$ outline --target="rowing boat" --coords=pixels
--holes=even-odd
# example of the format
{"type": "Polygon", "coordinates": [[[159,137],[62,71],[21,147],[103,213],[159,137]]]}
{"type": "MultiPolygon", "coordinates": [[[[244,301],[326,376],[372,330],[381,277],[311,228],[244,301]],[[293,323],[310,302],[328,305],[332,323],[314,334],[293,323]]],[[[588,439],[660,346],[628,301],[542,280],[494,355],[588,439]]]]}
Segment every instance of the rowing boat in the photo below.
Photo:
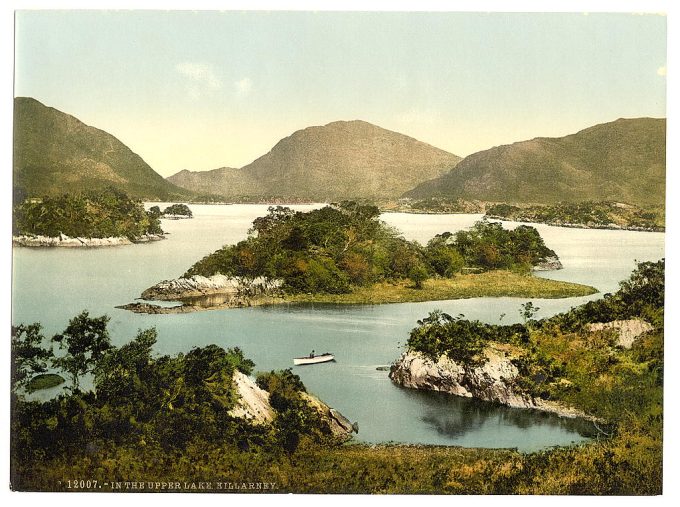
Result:
{"type": "Polygon", "coordinates": [[[332,353],[325,353],[317,355],[312,355],[301,357],[295,358],[293,359],[294,365],[302,365],[322,363],[332,361],[334,361],[335,357],[332,353]]]}

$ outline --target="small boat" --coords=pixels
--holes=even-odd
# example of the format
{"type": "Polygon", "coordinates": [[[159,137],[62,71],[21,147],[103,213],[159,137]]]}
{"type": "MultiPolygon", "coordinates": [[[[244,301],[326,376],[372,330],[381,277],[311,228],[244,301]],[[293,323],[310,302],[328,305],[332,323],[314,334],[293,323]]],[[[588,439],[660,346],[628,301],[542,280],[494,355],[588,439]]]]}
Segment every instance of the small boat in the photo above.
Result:
{"type": "Polygon", "coordinates": [[[317,355],[313,353],[308,356],[300,357],[293,359],[294,365],[302,365],[322,363],[327,362],[334,361],[335,357],[333,354],[327,352],[327,353],[317,355]]]}

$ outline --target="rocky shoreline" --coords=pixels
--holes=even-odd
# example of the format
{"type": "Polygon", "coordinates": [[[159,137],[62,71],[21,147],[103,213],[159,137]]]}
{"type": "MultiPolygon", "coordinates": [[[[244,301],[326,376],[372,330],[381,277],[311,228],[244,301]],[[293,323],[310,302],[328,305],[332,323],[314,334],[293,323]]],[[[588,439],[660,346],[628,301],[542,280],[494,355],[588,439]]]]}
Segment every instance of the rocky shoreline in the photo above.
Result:
{"type": "MultiPolygon", "coordinates": [[[[249,377],[241,372],[236,371],[232,379],[239,396],[238,404],[228,412],[231,416],[244,419],[256,424],[269,424],[275,419],[275,412],[270,403],[270,393],[262,389],[249,377]]],[[[353,432],[358,433],[358,424],[351,422],[337,410],[331,407],[315,396],[306,392],[300,393],[304,399],[319,415],[327,424],[333,436],[342,440],[349,440],[353,432]]]]}
{"type": "Polygon", "coordinates": [[[518,370],[512,362],[512,352],[506,347],[499,344],[492,344],[485,351],[487,361],[480,366],[462,365],[442,355],[436,362],[419,352],[407,351],[391,366],[389,377],[396,384],[409,388],[442,392],[504,405],[515,408],[532,409],[556,414],[562,417],[573,418],[581,418],[593,421],[598,419],[575,408],[566,406],[557,402],[533,397],[521,392],[513,385],[513,381],[518,375],[518,370]]]}
{"type": "Polygon", "coordinates": [[[143,302],[135,302],[115,307],[136,313],[153,314],[167,314],[188,313],[196,311],[256,306],[281,302],[282,294],[280,289],[281,281],[260,277],[253,279],[242,277],[233,277],[217,274],[210,277],[195,275],[191,277],[164,280],[143,291],[140,298],[143,302]],[[175,306],[164,306],[153,304],[146,301],[165,301],[182,303],[175,306]]]}
{"type": "Polygon", "coordinates": [[[33,247],[95,247],[118,246],[157,241],[165,239],[165,234],[148,234],[140,237],[134,240],[124,237],[91,238],[77,237],[71,237],[61,234],[58,236],[24,235],[12,236],[12,246],[33,247]]]}
{"type": "Polygon", "coordinates": [[[532,268],[533,271],[550,271],[563,269],[563,265],[557,256],[550,256],[552,257],[547,257],[544,261],[539,263],[532,268]]]}

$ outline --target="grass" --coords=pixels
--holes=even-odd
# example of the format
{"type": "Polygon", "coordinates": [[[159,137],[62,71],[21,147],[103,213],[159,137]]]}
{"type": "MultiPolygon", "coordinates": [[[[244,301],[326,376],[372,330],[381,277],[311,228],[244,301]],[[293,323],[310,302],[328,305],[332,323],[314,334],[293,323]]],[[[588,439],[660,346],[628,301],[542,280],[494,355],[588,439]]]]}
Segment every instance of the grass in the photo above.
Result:
{"type": "MultiPolygon", "coordinates": [[[[290,457],[263,452],[239,452],[232,448],[213,444],[191,445],[181,453],[168,452],[152,446],[108,448],[87,456],[67,456],[33,463],[29,473],[19,473],[19,491],[68,491],[67,477],[88,477],[100,481],[140,481],[142,491],[151,491],[170,480],[188,484],[209,481],[209,493],[229,492],[217,483],[274,482],[274,490],[251,492],[296,493],[373,494],[601,494],[653,495],[661,493],[660,441],[640,441],[640,433],[598,442],[525,454],[512,450],[388,444],[375,445],[353,444],[332,448],[305,446],[290,457]]],[[[179,491],[192,491],[181,487],[179,491]]]]}
{"type": "Polygon", "coordinates": [[[302,302],[352,304],[373,304],[415,302],[460,299],[480,297],[518,297],[551,299],[584,296],[597,293],[597,289],[584,285],[541,278],[530,275],[523,275],[507,271],[498,270],[476,274],[463,274],[450,278],[430,279],[424,282],[422,289],[416,289],[409,280],[391,283],[383,282],[367,287],[357,287],[349,294],[308,294],[286,295],[283,302],[302,302]]]}
{"type": "Polygon", "coordinates": [[[28,392],[32,392],[36,391],[50,388],[55,387],[61,384],[65,381],[64,378],[59,375],[55,374],[41,374],[36,376],[28,383],[27,388],[28,392]]]}

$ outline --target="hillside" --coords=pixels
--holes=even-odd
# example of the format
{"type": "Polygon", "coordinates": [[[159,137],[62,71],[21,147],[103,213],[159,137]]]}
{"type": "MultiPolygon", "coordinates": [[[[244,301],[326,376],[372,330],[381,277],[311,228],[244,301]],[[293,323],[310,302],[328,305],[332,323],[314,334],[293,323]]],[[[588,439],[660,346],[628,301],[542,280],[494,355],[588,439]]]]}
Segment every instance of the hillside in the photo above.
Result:
{"type": "Polygon", "coordinates": [[[172,200],[182,197],[186,198],[191,193],[168,182],[115,137],[99,129],[86,125],[74,117],[47,106],[32,98],[19,97],[14,99],[14,186],[18,194],[28,197],[60,194],[66,192],[92,191],[112,187],[119,189],[136,198],[172,200]]]}
{"type": "Polygon", "coordinates": [[[559,138],[540,138],[492,148],[466,157],[449,173],[420,185],[403,195],[414,198],[442,197],[470,199],[498,202],[551,204],[560,201],[615,201],[638,205],[665,205],[665,152],[666,120],[650,118],[622,119],[591,127],[574,134],[559,138]]]}
{"type": "Polygon", "coordinates": [[[208,192],[220,194],[231,200],[302,200],[325,201],[362,198],[395,198],[422,182],[442,175],[458,163],[459,157],[407,136],[381,128],[363,121],[337,121],[324,126],[314,126],[296,132],[278,142],[270,152],[241,169],[225,168],[202,172],[182,171],[168,178],[170,182],[197,192],[208,192]]]}

